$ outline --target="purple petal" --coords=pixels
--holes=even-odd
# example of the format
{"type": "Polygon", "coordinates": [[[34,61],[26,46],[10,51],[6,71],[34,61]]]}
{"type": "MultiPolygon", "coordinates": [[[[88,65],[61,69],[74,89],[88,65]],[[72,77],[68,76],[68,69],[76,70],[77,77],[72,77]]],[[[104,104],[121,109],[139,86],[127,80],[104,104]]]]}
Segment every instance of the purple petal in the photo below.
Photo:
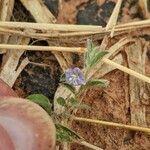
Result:
{"type": "Polygon", "coordinates": [[[74,67],[76,68],[73,68],[73,73],[76,74],[81,73],[81,71],[78,67],[74,67]]]}
{"type": "Polygon", "coordinates": [[[86,83],[84,79],[79,79],[78,82],[79,85],[85,85],[86,83]]]}
{"type": "Polygon", "coordinates": [[[78,77],[81,79],[84,79],[84,77],[82,73],[81,73],[79,75],[78,73],[78,77]]]}
{"type": "Polygon", "coordinates": [[[73,74],[73,69],[68,69],[65,71],[65,75],[69,75],[68,76],[73,74]]]}
{"type": "Polygon", "coordinates": [[[76,67],[72,69],[68,69],[65,71],[65,75],[66,81],[67,83],[75,86],[81,85],[85,85],[86,82],[82,72],[81,71],[78,67],[76,67]]]}
{"type": "Polygon", "coordinates": [[[70,78],[71,77],[73,73],[72,69],[67,69],[65,72],[65,76],[66,80],[70,78]]]}
{"type": "Polygon", "coordinates": [[[78,74],[79,79],[81,84],[85,84],[86,82],[84,77],[82,73],[78,74]]]}

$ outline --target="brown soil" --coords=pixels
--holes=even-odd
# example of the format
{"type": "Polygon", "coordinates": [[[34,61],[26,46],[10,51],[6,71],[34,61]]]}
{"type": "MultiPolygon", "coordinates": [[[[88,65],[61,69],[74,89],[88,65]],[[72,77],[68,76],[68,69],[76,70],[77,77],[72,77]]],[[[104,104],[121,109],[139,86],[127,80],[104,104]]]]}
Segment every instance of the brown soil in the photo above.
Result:
{"type": "MultiPolygon", "coordinates": [[[[128,76],[117,70],[108,74],[105,78],[109,80],[110,82],[110,86],[106,89],[103,90],[99,89],[90,90],[86,96],[85,97],[84,101],[87,105],[91,106],[91,110],[78,111],[77,117],[78,116],[85,117],[89,118],[102,120],[120,123],[126,124],[130,124],[130,115],[129,100],[127,96],[128,94],[128,76]]],[[[77,132],[89,142],[94,144],[106,150],[137,150],[135,149],[144,150],[149,150],[150,148],[150,136],[144,134],[139,132],[129,131],[121,129],[114,128],[90,124],[83,122],[74,122],[73,127],[77,132]]],[[[87,149],[87,148],[79,146],[77,149],[77,145],[73,145],[74,150],[78,149],[83,150],[87,149]]]]}
{"type": "MultiPolygon", "coordinates": [[[[130,104],[129,97],[128,80],[128,76],[119,70],[115,70],[104,77],[110,81],[109,87],[105,89],[99,89],[97,88],[89,90],[85,97],[84,102],[90,106],[91,106],[91,110],[82,110],[78,111],[77,116],[79,116],[96,119],[121,123],[130,124],[130,104]]],[[[73,129],[79,133],[87,141],[100,147],[106,150],[150,150],[150,136],[139,132],[137,132],[96,125],[91,124],[82,122],[73,122],[73,129]]],[[[59,4],[57,22],[62,23],[76,24],[74,23],[83,24],[98,24],[103,26],[107,23],[112,11],[108,11],[114,9],[115,0],[67,0],[61,0],[59,4]],[[90,22],[87,22],[86,17],[91,18],[90,22]],[[94,8],[95,12],[91,13],[94,8]],[[87,12],[87,16],[83,16],[86,14],[87,12]]],[[[137,5],[137,1],[133,0],[124,1],[121,13],[119,19],[120,23],[128,22],[132,20],[140,20],[144,18],[139,11],[139,9],[137,5]]],[[[31,76],[29,73],[33,68],[28,66],[24,71],[17,81],[14,88],[15,88],[19,95],[25,96],[28,92],[28,94],[33,93],[30,91],[26,91],[24,87],[26,81],[23,75],[27,71],[30,78],[31,76]],[[24,81],[23,86],[21,83],[24,81]]],[[[48,56],[37,52],[38,57],[42,59],[43,63],[47,63],[50,65],[53,65],[49,62],[53,60],[44,61],[48,56]]],[[[50,67],[55,69],[55,71],[52,71],[51,76],[54,72],[53,80],[58,79],[58,75],[56,70],[58,70],[58,64],[53,62],[55,67],[50,67]]],[[[88,148],[73,143],[72,148],[74,150],[88,150],[88,148]]],[[[149,77],[150,73],[150,63],[148,59],[147,60],[146,73],[149,77]]],[[[147,106],[147,118],[148,126],[150,126],[150,115],[149,106],[147,106]]],[[[32,62],[36,60],[36,54],[33,58],[32,62]]],[[[50,97],[53,97],[54,91],[50,97]]],[[[58,86],[54,86],[55,89],[58,86]]],[[[45,75],[43,79],[45,79],[45,75]]]]}

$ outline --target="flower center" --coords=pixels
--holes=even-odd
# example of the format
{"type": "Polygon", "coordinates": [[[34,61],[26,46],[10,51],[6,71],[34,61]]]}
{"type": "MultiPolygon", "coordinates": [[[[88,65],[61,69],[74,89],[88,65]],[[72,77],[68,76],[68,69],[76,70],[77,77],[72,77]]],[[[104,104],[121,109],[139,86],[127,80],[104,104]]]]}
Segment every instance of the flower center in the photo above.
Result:
{"type": "Polygon", "coordinates": [[[74,74],[73,73],[69,79],[69,81],[73,81],[78,79],[78,76],[74,74]]]}

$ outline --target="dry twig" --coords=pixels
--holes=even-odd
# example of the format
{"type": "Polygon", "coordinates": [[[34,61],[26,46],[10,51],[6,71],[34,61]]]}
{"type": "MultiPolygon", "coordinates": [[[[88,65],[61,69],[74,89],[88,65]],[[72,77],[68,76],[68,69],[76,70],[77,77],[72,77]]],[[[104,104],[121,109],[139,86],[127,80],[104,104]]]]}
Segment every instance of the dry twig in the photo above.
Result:
{"type": "Polygon", "coordinates": [[[107,32],[110,28],[112,30],[111,33],[111,37],[113,37],[114,29],[117,22],[118,17],[120,9],[122,2],[122,0],[118,0],[116,5],[115,6],[115,7],[112,14],[111,15],[111,16],[108,23],[107,22],[106,30],[107,32]]]}
{"type": "Polygon", "coordinates": [[[21,45],[7,44],[0,44],[0,49],[4,49],[3,48],[7,49],[11,49],[19,51],[25,51],[23,50],[34,51],[51,51],[66,52],[74,52],[83,53],[85,52],[85,48],[81,47],[65,47],[49,46],[40,46],[26,45],[22,44],[24,45],[19,44],[21,45]]]}
{"type": "Polygon", "coordinates": [[[108,59],[104,58],[103,61],[104,62],[107,64],[112,66],[130,75],[135,77],[136,78],[137,78],[145,82],[150,83],[150,78],[144,75],[132,70],[128,68],[118,64],[108,59]]]}
{"type": "MultiPolygon", "coordinates": [[[[0,1],[0,21],[9,21],[12,15],[12,13],[14,5],[14,0],[4,0],[0,1]]],[[[2,34],[0,38],[0,43],[7,43],[9,36],[10,35],[6,35],[2,36],[2,34]]],[[[2,49],[0,53],[4,53],[7,51],[3,49],[2,49]]]]}
{"type": "MultiPolygon", "coordinates": [[[[42,0],[31,0],[33,1],[27,0],[21,0],[22,3],[25,7],[33,16],[36,21],[40,23],[33,23],[36,24],[44,24],[42,25],[46,24],[55,23],[56,21],[55,17],[52,14],[44,4],[42,0]]],[[[62,69],[64,70],[68,68],[68,65],[63,55],[61,54],[63,53],[57,52],[53,52],[53,53],[58,61],[62,69]]],[[[41,27],[38,29],[43,30],[46,34],[50,34],[50,31],[45,31],[41,28],[43,26],[39,26],[41,27]]],[[[54,27],[56,26],[54,24],[50,24],[54,27]]]]}
{"type": "Polygon", "coordinates": [[[145,19],[149,19],[150,18],[150,14],[148,10],[148,0],[140,0],[138,1],[140,8],[141,6],[141,10],[143,13],[144,18],[145,16],[145,19]]]}
{"type": "Polygon", "coordinates": [[[137,131],[144,132],[148,134],[150,133],[150,128],[146,128],[142,127],[129,125],[116,123],[104,121],[91,119],[78,117],[74,117],[74,120],[79,121],[81,121],[90,123],[94,123],[107,126],[115,127],[125,129],[137,131]]]}

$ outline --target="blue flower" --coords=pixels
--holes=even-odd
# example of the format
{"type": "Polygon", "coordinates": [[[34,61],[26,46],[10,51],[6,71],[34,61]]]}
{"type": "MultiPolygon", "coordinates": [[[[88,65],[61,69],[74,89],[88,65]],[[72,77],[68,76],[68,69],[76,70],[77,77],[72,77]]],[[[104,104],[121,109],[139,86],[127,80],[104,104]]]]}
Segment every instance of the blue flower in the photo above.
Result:
{"type": "Polygon", "coordinates": [[[72,69],[72,68],[66,70],[65,73],[65,79],[68,84],[76,86],[83,85],[87,84],[86,83],[85,79],[83,74],[79,68],[75,67],[75,68],[72,69]]]}

